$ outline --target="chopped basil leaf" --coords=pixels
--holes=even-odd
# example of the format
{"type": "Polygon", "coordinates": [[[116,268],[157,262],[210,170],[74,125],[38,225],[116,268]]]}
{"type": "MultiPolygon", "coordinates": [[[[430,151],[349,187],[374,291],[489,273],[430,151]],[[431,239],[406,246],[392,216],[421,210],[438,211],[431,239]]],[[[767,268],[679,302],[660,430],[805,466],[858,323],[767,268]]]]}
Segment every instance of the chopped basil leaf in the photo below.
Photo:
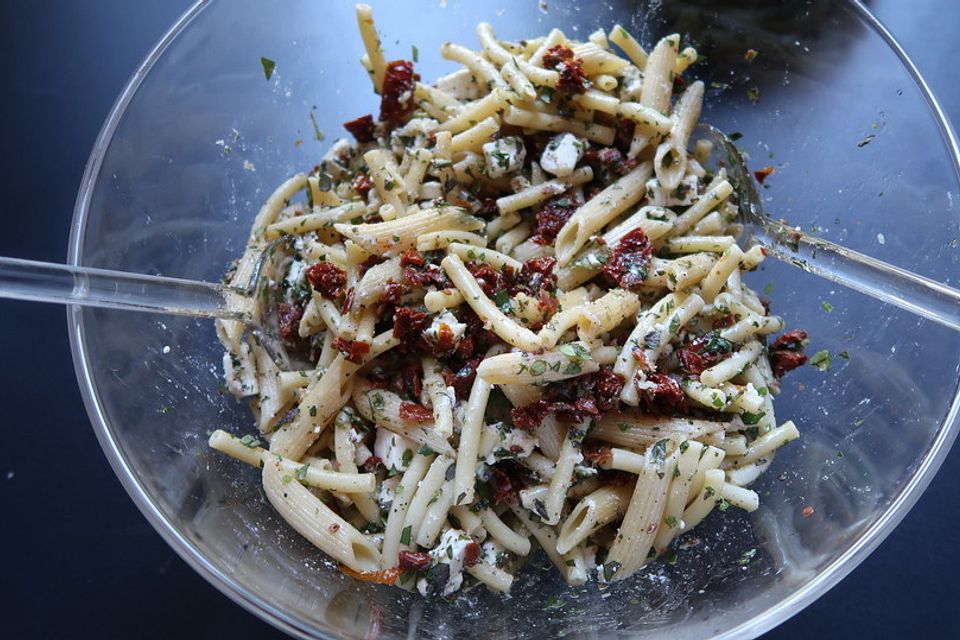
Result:
{"type": "Polygon", "coordinates": [[[412,525],[409,525],[403,529],[401,535],[400,539],[400,543],[406,545],[410,544],[412,528],[412,525]]]}
{"type": "Polygon", "coordinates": [[[810,364],[822,372],[830,371],[831,363],[830,355],[828,350],[822,350],[815,353],[810,360],[810,364]]]}

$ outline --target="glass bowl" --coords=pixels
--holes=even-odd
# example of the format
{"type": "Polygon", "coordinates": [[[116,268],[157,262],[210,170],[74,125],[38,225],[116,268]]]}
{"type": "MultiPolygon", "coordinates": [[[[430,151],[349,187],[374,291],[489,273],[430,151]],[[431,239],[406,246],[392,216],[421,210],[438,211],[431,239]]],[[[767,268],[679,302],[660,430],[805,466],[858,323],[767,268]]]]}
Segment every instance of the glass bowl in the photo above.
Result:
{"type": "MultiPolygon", "coordinates": [[[[454,602],[432,600],[347,579],[280,520],[263,498],[257,472],[207,450],[206,434],[215,427],[248,433],[253,419],[220,387],[220,346],[208,321],[72,307],[69,327],[78,378],[94,428],[119,478],[151,523],[181,556],[220,590],[254,613],[292,634],[307,637],[450,637],[462,635],[514,638],[617,633],[621,637],[755,637],[801,609],[851,571],[893,528],[925,488],[957,433],[960,335],[782,264],[766,263],[748,282],[773,300],[775,311],[813,336],[811,350],[829,349],[833,367],[825,373],[809,366],[787,377],[777,415],[795,420],[804,435],[784,450],[756,486],[763,503],[756,513],[718,512],[685,539],[674,560],[656,562],[633,579],[601,591],[595,584],[571,590],[560,583],[546,561],[535,557],[523,570],[509,599],[475,589],[454,602]]],[[[503,38],[518,39],[559,27],[575,38],[621,21],[649,45],[661,35],[678,30],[708,58],[692,69],[709,87],[703,119],[741,138],[753,168],[776,166],[762,191],[767,211],[863,252],[957,286],[957,156],[947,125],[908,62],[859,5],[828,2],[728,2],[608,2],[482,3],[381,2],[374,8],[389,59],[410,57],[412,45],[419,49],[418,71],[428,80],[454,68],[436,53],[448,38],[475,46],[474,25],[488,19],[503,38]],[[760,53],[751,63],[743,54],[750,48],[760,53]]],[[[74,264],[216,281],[242,249],[252,218],[266,196],[288,175],[313,166],[334,138],[346,134],[339,125],[378,106],[358,59],[362,52],[351,3],[291,0],[271,9],[254,0],[200,2],[171,29],[125,88],[98,138],[77,200],[69,256],[74,264]],[[265,79],[260,56],[277,61],[272,80],[265,79]]]]}

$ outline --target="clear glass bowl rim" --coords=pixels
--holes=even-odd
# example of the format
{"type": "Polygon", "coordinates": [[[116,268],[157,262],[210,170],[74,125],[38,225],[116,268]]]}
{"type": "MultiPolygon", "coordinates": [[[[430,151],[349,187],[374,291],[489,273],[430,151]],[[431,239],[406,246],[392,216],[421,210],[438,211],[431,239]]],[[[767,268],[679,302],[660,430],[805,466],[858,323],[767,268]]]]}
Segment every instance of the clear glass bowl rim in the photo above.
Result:
{"type": "MultiPolygon", "coordinates": [[[[85,336],[82,307],[72,305],[67,307],[67,324],[74,366],[85,407],[98,440],[110,464],[122,485],[151,525],[184,561],[227,597],[280,630],[300,638],[319,638],[317,629],[291,617],[225,575],[184,538],[152,502],[120,449],[100,404],[93,378],[85,336]]],[[[717,637],[723,639],[755,638],[799,612],[825,593],[858,566],[892,531],[912,508],[936,474],[960,431],[960,395],[960,391],[954,397],[948,414],[914,473],[878,520],[844,553],[803,587],[774,606],[717,637]]],[[[93,194],[105,153],[130,102],[154,65],[170,45],[213,0],[198,0],[168,30],[148,54],[121,91],[99,133],[87,163],[74,209],[67,259],[69,265],[79,265],[83,247],[83,238],[93,194]]],[[[910,75],[925,100],[936,123],[956,176],[960,182],[960,148],[955,131],[936,98],[913,62],[891,33],[859,0],[847,0],[852,11],[890,46],[910,75]]]]}

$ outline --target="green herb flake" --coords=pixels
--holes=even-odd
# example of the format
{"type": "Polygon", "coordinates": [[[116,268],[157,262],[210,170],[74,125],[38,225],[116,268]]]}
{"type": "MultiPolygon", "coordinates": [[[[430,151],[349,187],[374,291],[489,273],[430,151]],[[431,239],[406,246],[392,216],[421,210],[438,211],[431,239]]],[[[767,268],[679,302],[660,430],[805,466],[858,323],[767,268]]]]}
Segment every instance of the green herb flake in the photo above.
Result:
{"type": "Polygon", "coordinates": [[[718,504],[718,509],[722,512],[724,512],[729,508],[730,504],[725,498],[721,498],[721,499],[718,504]]]}
{"type": "Polygon", "coordinates": [[[409,545],[411,540],[412,526],[413,525],[409,525],[403,529],[401,534],[400,541],[401,544],[409,545]]]}
{"type": "Polygon", "coordinates": [[[419,62],[419,52],[418,48],[414,45],[412,45],[411,48],[411,54],[412,60],[415,64],[419,62]]]}
{"type": "Polygon", "coordinates": [[[757,551],[755,547],[743,553],[736,563],[742,566],[746,566],[755,556],[757,551]]]}
{"type": "Polygon", "coordinates": [[[537,376],[542,375],[546,370],[548,365],[546,361],[542,360],[536,360],[530,365],[529,370],[532,375],[537,376]]]}
{"type": "Polygon", "coordinates": [[[321,142],[325,140],[325,135],[320,128],[313,111],[309,111],[309,116],[314,132],[314,137],[316,140],[321,142]]]}
{"type": "Polygon", "coordinates": [[[296,470],[295,475],[297,480],[302,482],[306,480],[307,473],[310,465],[309,464],[305,464],[296,470]]]}
{"type": "Polygon", "coordinates": [[[542,610],[546,610],[559,609],[563,607],[564,603],[558,596],[550,596],[546,600],[542,610]]]}
{"type": "Polygon", "coordinates": [[[506,313],[510,311],[511,305],[511,299],[508,292],[505,290],[501,290],[494,293],[492,300],[500,310],[506,313]]]}
{"type": "Polygon", "coordinates": [[[759,101],[760,93],[758,87],[750,87],[746,92],[747,97],[751,102],[755,104],[759,101]]]}
{"type": "Polygon", "coordinates": [[[845,350],[836,355],[846,360],[847,360],[851,359],[849,353],[845,350]]]}
{"type": "Polygon", "coordinates": [[[265,57],[261,57],[260,60],[265,77],[267,81],[271,80],[273,74],[276,67],[276,62],[270,59],[265,57]]]}
{"type": "Polygon", "coordinates": [[[654,443],[651,447],[648,453],[651,462],[655,464],[663,464],[666,458],[666,448],[669,442],[669,439],[661,439],[654,443]]]}
{"type": "Polygon", "coordinates": [[[765,416],[765,412],[761,412],[756,414],[745,411],[740,414],[741,419],[746,426],[755,425],[759,423],[761,419],[765,416]]]}
{"type": "Polygon", "coordinates": [[[810,360],[810,365],[825,373],[830,370],[831,364],[830,354],[828,350],[822,350],[815,353],[810,360]]]}
{"type": "Polygon", "coordinates": [[[409,449],[405,449],[402,455],[402,464],[406,466],[412,461],[414,455],[413,451],[409,449]]]}
{"type": "Polygon", "coordinates": [[[424,456],[430,456],[435,454],[434,450],[428,445],[424,444],[417,453],[424,456]]]}
{"type": "Polygon", "coordinates": [[[665,518],[664,523],[669,527],[674,528],[678,526],[679,522],[675,516],[672,515],[665,518]]]}
{"type": "Polygon", "coordinates": [[[825,300],[823,300],[820,304],[823,310],[828,313],[832,313],[834,309],[834,306],[829,302],[825,300]]]}
{"type": "Polygon", "coordinates": [[[614,561],[603,564],[603,571],[604,579],[607,581],[611,580],[616,574],[619,570],[621,566],[621,563],[614,561]]]}
{"type": "Polygon", "coordinates": [[[248,434],[239,439],[239,443],[251,449],[259,447],[261,443],[255,436],[248,434]]]}

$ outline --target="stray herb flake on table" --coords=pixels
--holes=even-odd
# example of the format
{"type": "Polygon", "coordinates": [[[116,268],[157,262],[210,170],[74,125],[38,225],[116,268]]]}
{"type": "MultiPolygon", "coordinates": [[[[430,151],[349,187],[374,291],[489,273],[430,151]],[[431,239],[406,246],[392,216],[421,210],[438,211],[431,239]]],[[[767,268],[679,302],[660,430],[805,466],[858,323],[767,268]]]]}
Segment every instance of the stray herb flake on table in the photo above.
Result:
{"type": "Polygon", "coordinates": [[[265,77],[268,81],[272,78],[276,65],[275,61],[265,57],[261,57],[260,60],[265,77]]]}
{"type": "Polygon", "coordinates": [[[815,353],[810,360],[810,364],[822,372],[826,372],[830,370],[831,364],[830,354],[828,350],[822,350],[815,353]]]}

